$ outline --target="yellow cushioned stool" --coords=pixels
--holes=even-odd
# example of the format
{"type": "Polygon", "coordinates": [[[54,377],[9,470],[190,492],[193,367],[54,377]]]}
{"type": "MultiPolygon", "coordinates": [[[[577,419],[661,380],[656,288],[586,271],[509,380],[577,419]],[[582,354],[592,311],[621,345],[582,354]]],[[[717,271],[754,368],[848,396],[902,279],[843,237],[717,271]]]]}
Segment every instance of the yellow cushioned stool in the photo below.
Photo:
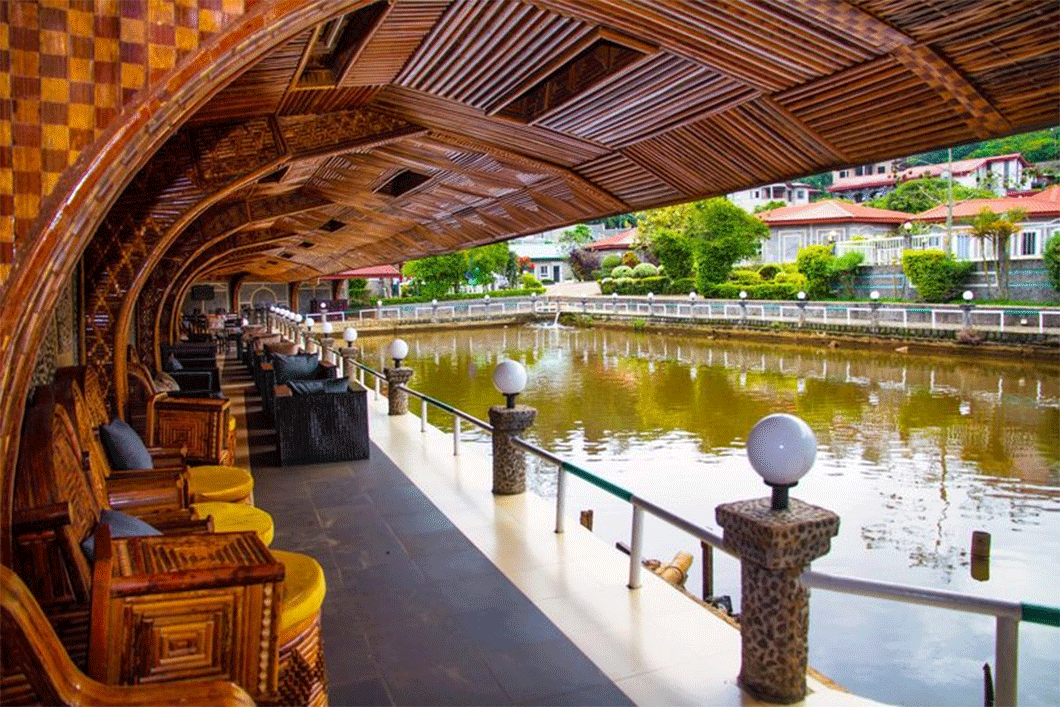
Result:
{"type": "Polygon", "coordinates": [[[229,532],[254,531],[267,547],[274,539],[274,523],[270,514],[263,510],[250,505],[217,501],[196,503],[192,504],[192,508],[201,519],[209,515],[213,517],[213,527],[215,532],[229,532]]]}
{"type": "Polygon", "coordinates": [[[254,480],[250,473],[243,469],[227,466],[202,465],[189,468],[189,491],[192,503],[212,501],[251,504],[254,480]]]}
{"type": "Polygon", "coordinates": [[[313,707],[325,707],[328,703],[326,670],[320,624],[321,607],[327,589],[323,569],[314,558],[300,553],[273,550],[272,554],[285,567],[284,592],[278,631],[279,655],[279,681],[280,705],[309,705],[313,707]]]}

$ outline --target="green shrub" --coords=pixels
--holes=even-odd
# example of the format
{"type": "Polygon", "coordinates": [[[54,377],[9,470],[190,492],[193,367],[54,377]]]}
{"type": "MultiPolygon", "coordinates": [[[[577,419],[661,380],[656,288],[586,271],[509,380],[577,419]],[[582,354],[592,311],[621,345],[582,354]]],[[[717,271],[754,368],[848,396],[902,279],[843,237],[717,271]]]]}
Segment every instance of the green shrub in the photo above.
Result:
{"type": "Polygon", "coordinates": [[[666,276],[669,274],[666,269],[664,265],[661,265],[657,266],[657,275],[660,276],[666,276]]]}
{"type": "Polygon", "coordinates": [[[686,294],[695,291],[695,280],[692,276],[685,278],[675,279],[670,282],[669,294],[686,294]]]}
{"type": "Polygon", "coordinates": [[[638,256],[632,251],[626,251],[622,256],[622,264],[631,268],[631,269],[635,267],[641,262],[638,256]]]}
{"type": "Polygon", "coordinates": [[[831,281],[839,287],[842,297],[849,298],[854,298],[854,287],[858,268],[864,260],[864,255],[859,251],[850,251],[834,259],[829,265],[831,281]]]}
{"type": "Polygon", "coordinates": [[[798,290],[789,284],[770,282],[749,286],[728,282],[713,285],[710,292],[703,294],[707,297],[725,299],[739,299],[739,292],[746,291],[748,300],[785,300],[794,299],[798,290]]]}
{"type": "MultiPolygon", "coordinates": [[[[525,297],[534,294],[540,294],[544,292],[544,287],[533,288],[498,290],[492,291],[488,293],[492,299],[511,297],[525,297]]],[[[423,294],[416,296],[407,296],[382,300],[385,305],[397,305],[429,302],[435,298],[428,294],[423,294]]],[[[448,294],[436,298],[441,301],[472,300],[482,298],[482,293],[461,293],[459,294],[448,294]]]]}
{"type": "Polygon", "coordinates": [[[693,276],[694,260],[692,243],[688,237],[679,231],[664,229],[651,236],[650,251],[667,270],[670,275],[676,278],[685,278],[693,276]]]}
{"type": "Polygon", "coordinates": [[[620,265],[611,270],[611,277],[616,279],[629,278],[633,276],[633,268],[625,265],[620,265]]]}
{"type": "Polygon", "coordinates": [[[762,282],[762,278],[758,272],[744,269],[734,269],[729,273],[728,282],[744,285],[757,285],[762,282]]]}
{"type": "Polygon", "coordinates": [[[781,272],[780,266],[775,264],[764,264],[757,271],[762,281],[772,281],[776,275],[781,272]]]}
{"type": "Polygon", "coordinates": [[[601,292],[605,295],[616,293],[623,295],[646,295],[650,292],[656,294],[664,294],[670,292],[670,280],[664,277],[632,278],[608,278],[601,282],[601,292]]]}
{"type": "Polygon", "coordinates": [[[773,284],[781,284],[793,287],[796,293],[799,291],[806,291],[807,287],[807,279],[804,274],[794,271],[782,271],[776,274],[772,280],[773,284]]]}
{"type": "Polygon", "coordinates": [[[521,276],[522,284],[524,288],[542,288],[542,283],[531,273],[523,273],[521,276]]]}
{"type": "Polygon", "coordinates": [[[1049,280],[1054,290],[1060,292],[1060,233],[1055,233],[1047,242],[1043,253],[1043,257],[1049,280]]]}
{"type": "Polygon", "coordinates": [[[951,254],[938,250],[905,250],[902,255],[903,271],[922,299],[927,302],[944,302],[953,298],[973,269],[973,263],[955,260],[951,254]]]}
{"type": "Polygon", "coordinates": [[[635,278],[658,277],[658,268],[650,263],[644,263],[642,262],[633,268],[632,273],[635,278]]]}
{"type": "Polygon", "coordinates": [[[811,299],[823,299],[828,297],[831,291],[830,284],[832,276],[832,264],[835,259],[831,252],[830,247],[822,245],[807,246],[799,251],[796,261],[798,271],[804,275],[807,281],[806,292],[811,299]]]}
{"type": "Polygon", "coordinates": [[[606,272],[609,272],[620,265],[622,265],[622,258],[617,254],[612,253],[607,255],[602,259],[600,269],[606,272]]]}

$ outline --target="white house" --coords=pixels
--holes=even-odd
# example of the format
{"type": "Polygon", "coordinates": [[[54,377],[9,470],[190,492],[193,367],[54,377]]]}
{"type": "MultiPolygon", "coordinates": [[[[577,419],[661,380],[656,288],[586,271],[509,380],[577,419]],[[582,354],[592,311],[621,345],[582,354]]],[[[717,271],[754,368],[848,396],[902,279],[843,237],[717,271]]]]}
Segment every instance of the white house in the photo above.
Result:
{"type": "MultiPolygon", "coordinates": [[[[944,177],[950,168],[950,163],[910,166],[903,170],[879,171],[887,163],[878,163],[874,166],[876,171],[863,170],[858,174],[856,169],[836,173],[848,175],[834,178],[833,183],[828,189],[829,193],[837,197],[851,199],[858,203],[883,196],[905,181],[929,177],[934,178],[944,177]]],[[[1030,165],[1019,152],[1010,154],[966,159],[952,162],[953,183],[972,188],[990,189],[1000,196],[1005,196],[1009,191],[1023,188],[1029,180],[1023,171],[1030,165]]]]}
{"type": "Polygon", "coordinates": [[[772,202],[781,201],[790,206],[800,205],[809,203],[812,198],[821,193],[818,189],[809,184],[801,182],[777,182],[731,193],[727,195],[728,199],[746,211],[753,212],[756,207],[772,202]]]}
{"type": "Polygon", "coordinates": [[[507,242],[510,248],[520,258],[529,258],[531,262],[532,272],[541,282],[549,281],[556,283],[567,281],[573,279],[573,273],[570,266],[568,256],[568,249],[554,242],[542,242],[529,239],[518,239],[507,242]]]}
{"type": "Polygon", "coordinates": [[[871,239],[889,235],[910,218],[909,214],[830,200],[826,200],[804,205],[779,208],[756,214],[769,228],[771,236],[761,244],[761,261],[765,263],[794,262],[799,250],[810,245],[830,245],[853,239],[871,239]]]}

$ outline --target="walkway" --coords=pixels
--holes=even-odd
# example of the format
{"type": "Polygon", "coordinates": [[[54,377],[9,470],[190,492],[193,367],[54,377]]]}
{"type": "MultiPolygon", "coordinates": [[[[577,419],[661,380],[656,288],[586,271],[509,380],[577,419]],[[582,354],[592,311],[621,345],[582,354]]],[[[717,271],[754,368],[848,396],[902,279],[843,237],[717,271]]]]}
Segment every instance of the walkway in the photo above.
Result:
{"type": "MultiPolygon", "coordinates": [[[[648,572],[639,590],[626,589],[627,558],[572,521],[563,535],[553,533],[553,504],[530,493],[496,497],[490,491],[490,460],[466,446],[453,458],[450,436],[432,428],[422,434],[417,415],[387,416],[385,399],[369,393],[370,461],[277,468],[272,433],[261,425],[260,404],[248,375],[230,360],[225,385],[239,419],[242,447],[256,475],[256,503],[274,515],[277,531],[273,547],[308,552],[319,559],[329,580],[323,628],[333,705],[374,704],[414,705],[580,704],[757,705],[736,684],[740,658],[739,632],[648,572]]],[[[871,701],[833,689],[811,677],[805,705],[872,705],[871,701]]]]}

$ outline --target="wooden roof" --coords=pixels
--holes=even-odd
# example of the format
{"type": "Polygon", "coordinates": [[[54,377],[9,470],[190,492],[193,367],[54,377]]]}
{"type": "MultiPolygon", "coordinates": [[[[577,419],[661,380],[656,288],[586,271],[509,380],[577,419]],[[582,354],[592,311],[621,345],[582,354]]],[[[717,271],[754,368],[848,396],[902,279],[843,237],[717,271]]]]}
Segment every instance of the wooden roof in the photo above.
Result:
{"type": "Polygon", "coordinates": [[[252,279],[295,280],[485,243],[594,217],[684,201],[828,169],[1041,126],[1057,120],[1060,43],[1057,3],[1036,2],[871,0],[853,3],[744,1],[647,3],[630,0],[397,0],[370,4],[348,14],[350,30],[323,23],[276,47],[208,101],[155,160],[171,162],[190,149],[202,183],[164,184],[169,209],[185,195],[189,202],[263,164],[265,155],[245,155],[247,139],[266,148],[275,169],[227,194],[226,203],[252,205],[298,195],[297,206],[271,208],[266,220],[249,220],[237,227],[256,230],[269,246],[216,258],[197,276],[215,278],[245,274],[252,279]],[[349,46],[327,70],[324,43],[335,31],[349,46]]]}

